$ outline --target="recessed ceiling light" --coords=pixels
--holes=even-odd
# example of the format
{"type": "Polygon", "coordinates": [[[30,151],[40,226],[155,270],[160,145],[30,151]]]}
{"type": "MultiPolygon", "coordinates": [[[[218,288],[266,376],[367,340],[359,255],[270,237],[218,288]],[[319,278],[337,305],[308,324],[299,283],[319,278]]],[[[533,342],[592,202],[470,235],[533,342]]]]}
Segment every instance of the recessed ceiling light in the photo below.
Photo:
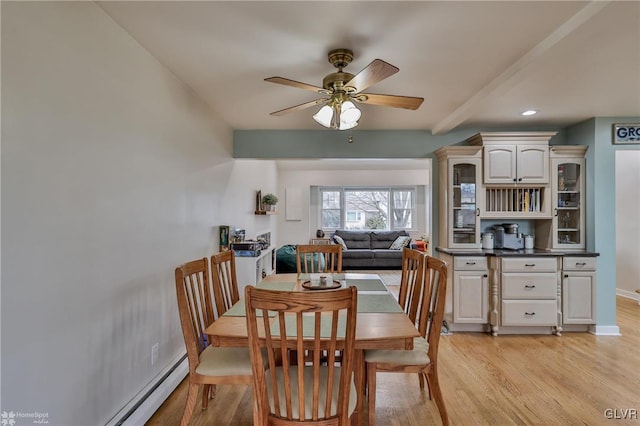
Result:
{"type": "Polygon", "coordinates": [[[528,110],[523,112],[522,111],[522,116],[531,116],[536,114],[538,112],[535,110],[528,110]]]}

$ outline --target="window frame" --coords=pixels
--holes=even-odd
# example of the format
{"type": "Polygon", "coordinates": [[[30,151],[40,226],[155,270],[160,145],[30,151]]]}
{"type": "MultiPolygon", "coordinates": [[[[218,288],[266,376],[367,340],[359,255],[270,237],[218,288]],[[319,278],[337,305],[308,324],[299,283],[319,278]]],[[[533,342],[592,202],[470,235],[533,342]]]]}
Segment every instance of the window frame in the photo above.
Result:
{"type": "MultiPolygon", "coordinates": [[[[387,208],[388,226],[388,231],[395,231],[404,230],[408,232],[417,230],[417,197],[418,187],[414,185],[403,185],[401,186],[342,186],[338,187],[332,186],[318,186],[318,228],[326,232],[333,232],[338,229],[346,229],[347,219],[347,214],[345,193],[349,192],[358,191],[387,192],[389,201],[387,208]],[[323,192],[339,192],[340,208],[340,225],[338,228],[330,227],[325,227],[323,223],[323,211],[334,211],[339,209],[334,208],[328,209],[323,208],[323,192]],[[394,209],[394,192],[408,192],[411,194],[411,203],[410,208],[394,209]],[[411,227],[397,227],[394,210],[409,210],[411,215],[411,227]]],[[[362,230],[371,230],[366,228],[362,230]]]]}

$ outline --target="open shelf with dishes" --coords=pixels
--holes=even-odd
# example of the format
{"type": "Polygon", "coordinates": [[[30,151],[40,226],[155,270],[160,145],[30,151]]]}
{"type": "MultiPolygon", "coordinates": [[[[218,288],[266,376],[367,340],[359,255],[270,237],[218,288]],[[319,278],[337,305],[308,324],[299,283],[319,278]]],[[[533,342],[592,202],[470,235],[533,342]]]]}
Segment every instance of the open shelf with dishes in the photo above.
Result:
{"type": "Polygon", "coordinates": [[[500,218],[542,218],[551,216],[549,207],[550,201],[550,192],[548,187],[512,187],[485,187],[484,191],[485,195],[485,208],[482,214],[482,218],[489,218],[493,217],[500,218]]]}

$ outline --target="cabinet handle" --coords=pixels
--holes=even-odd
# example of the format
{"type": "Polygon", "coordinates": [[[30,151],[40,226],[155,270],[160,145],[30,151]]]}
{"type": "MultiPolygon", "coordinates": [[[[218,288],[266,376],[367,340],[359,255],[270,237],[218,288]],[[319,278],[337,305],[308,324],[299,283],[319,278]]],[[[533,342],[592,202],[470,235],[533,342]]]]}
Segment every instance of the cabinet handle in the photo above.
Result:
{"type": "Polygon", "coordinates": [[[475,262],[466,262],[467,265],[474,265],[477,263],[475,262]]]}
{"type": "Polygon", "coordinates": [[[515,178],[512,180],[515,182],[517,182],[517,179],[515,178]]]}
{"type": "Polygon", "coordinates": [[[523,266],[528,267],[535,267],[535,264],[526,264],[523,266]]]}
{"type": "Polygon", "coordinates": [[[566,275],[565,273],[564,278],[568,278],[569,277],[567,273],[566,275]]]}
{"type": "Polygon", "coordinates": [[[523,287],[532,289],[536,287],[535,285],[526,285],[523,287]]]}
{"type": "Polygon", "coordinates": [[[486,278],[488,277],[488,274],[484,274],[483,277],[486,278]]]}
{"type": "Polygon", "coordinates": [[[520,183],[523,179],[524,178],[519,178],[518,180],[520,183]]]}
{"type": "Polygon", "coordinates": [[[574,265],[579,266],[585,266],[586,264],[586,262],[576,262],[576,264],[574,265]]]}
{"type": "Polygon", "coordinates": [[[534,316],[535,314],[535,312],[530,312],[532,313],[526,312],[525,311],[525,315],[528,316],[534,316]]]}
{"type": "Polygon", "coordinates": [[[476,210],[476,216],[480,216],[480,210],[478,207],[476,210]]]}
{"type": "Polygon", "coordinates": [[[558,209],[556,208],[554,208],[554,216],[557,217],[558,215],[558,209]]]}

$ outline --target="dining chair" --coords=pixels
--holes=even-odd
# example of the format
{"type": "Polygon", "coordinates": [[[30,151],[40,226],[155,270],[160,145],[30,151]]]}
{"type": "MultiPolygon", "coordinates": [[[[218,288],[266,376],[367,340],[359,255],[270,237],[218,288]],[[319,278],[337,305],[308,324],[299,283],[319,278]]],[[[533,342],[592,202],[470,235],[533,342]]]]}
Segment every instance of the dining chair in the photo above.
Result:
{"type": "MultiPolygon", "coordinates": [[[[400,286],[398,300],[404,311],[414,323],[417,315],[418,303],[413,303],[414,297],[419,297],[419,291],[415,291],[418,285],[418,289],[422,284],[424,269],[425,253],[417,249],[403,248],[402,257],[402,265],[400,286]]],[[[420,388],[424,390],[424,374],[418,374],[420,388]]]]}
{"type": "Polygon", "coordinates": [[[417,373],[426,376],[429,388],[429,397],[434,399],[444,426],[449,424],[448,416],[440,388],[437,370],[437,362],[438,348],[446,296],[447,264],[441,260],[429,256],[425,256],[422,278],[416,281],[410,293],[407,313],[420,332],[421,337],[415,338],[413,350],[366,350],[364,354],[366,366],[366,376],[368,400],[368,411],[369,425],[375,425],[376,375],[379,372],[417,373]]]}
{"type": "Polygon", "coordinates": [[[357,308],[357,289],[353,287],[337,290],[306,292],[289,292],[261,289],[249,285],[245,290],[248,335],[253,371],[255,405],[259,414],[259,425],[347,425],[356,407],[357,394],[353,376],[355,331],[357,308]],[[338,366],[333,358],[336,351],[343,351],[342,363],[338,366]],[[305,363],[304,353],[307,349],[315,354],[310,362],[305,363]],[[319,355],[323,351],[329,354],[329,362],[324,364],[319,355]],[[296,363],[290,363],[290,356],[296,356],[296,363]],[[276,316],[270,318],[269,312],[276,316]]]}
{"type": "Polygon", "coordinates": [[[329,244],[327,245],[296,245],[296,264],[298,273],[342,273],[342,246],[338,244],[329,244]]]}
{"type": "Polygon", "coordinates": [[[236,303],[239,301],[239,297],[236,273],[235,256],[233,250],[226,250],[211,256],[211,271],[215,304],[218,317],[222,315],[236,303]]]}
{"type": "Polygon", "coordinates": [[[203,410],[207,408],[209,399],[213,396],[216,384],[243,384],[252,385],[252,371],[250,357],[248,348],[217,347],[211,346],[208,338],[204,332],[207,326],[214,322],[213,305],[209,285],[209,273],[208,258],[191,261],[177,267],[175,271],[176,289],[179,314],[186,347],[189,369],[189,381],[187,399],[180,425],[187,426],[192,416],[200,386],[204,386],[202,397],[202,406],[203,410]]]}

